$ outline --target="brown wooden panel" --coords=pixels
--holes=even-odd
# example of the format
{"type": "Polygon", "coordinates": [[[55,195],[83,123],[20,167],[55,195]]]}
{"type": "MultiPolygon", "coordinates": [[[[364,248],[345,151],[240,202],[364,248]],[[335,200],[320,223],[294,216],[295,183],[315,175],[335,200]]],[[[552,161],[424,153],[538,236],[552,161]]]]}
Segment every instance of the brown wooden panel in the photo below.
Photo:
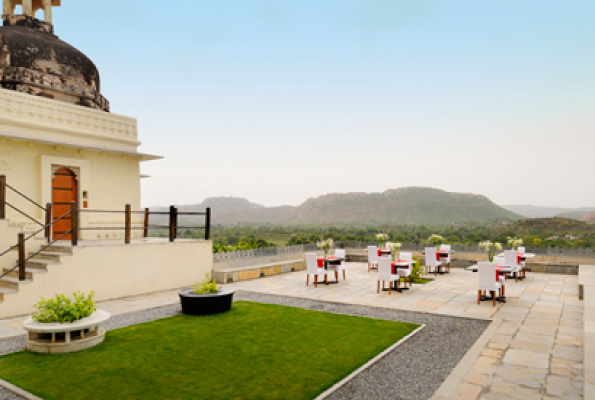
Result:
{"type": "MultiPolygon", "coordinates": [[[[75,174],[71,171],[67,169],[59,169],[54,175],[52,183],[52,197],[54,218],[58,218],[70,211],[71,207],[71,202],[78,202],[77,189],[77,183],[75,174]]],[[[54,223],[53,230],[53,237],[56,239],[66,232],[70,231],[72,228],[72,222],[70,216],[68,216],[54,223]]],[[[61,238],[61,240],[71,240],[71,233],[61,238]]]]}

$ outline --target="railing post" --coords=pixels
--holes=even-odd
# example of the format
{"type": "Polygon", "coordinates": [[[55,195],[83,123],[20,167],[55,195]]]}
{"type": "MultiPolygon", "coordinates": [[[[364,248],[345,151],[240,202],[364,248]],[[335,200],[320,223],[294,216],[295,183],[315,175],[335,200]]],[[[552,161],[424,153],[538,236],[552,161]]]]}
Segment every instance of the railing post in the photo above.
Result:
{"type": "Polygon", "coordinates": [[[6,176],[4,175],[0,175],[0,220],[4,220],[6,217],[6,176]]]}
{"type": "Polygon", "coordinates": [[[144,222],[143,237],[146,238],[148,237],[149,221],[150,210],[149,208],[145,208],[144,218],[144,222]]]}
{"type": "Polygon", "coordinates": [[[52,213],[52,206],[51,202],[46,204],[45,223],[45,236],[48,242],[48,244],[51,240],[51,233],[52,213]]]}
{"type": "Polygon", "coordinates": [[[210,239],[210,235],[211,215],[211,208],[206,208],[205,225],[205,240],[209,240],[210,239]]]}
{"type": "Polygon", "coordinates": [[[25,268],[25,262],[26,258],[25,249],[25,234],[21,232],[21,233],[18,234],[18,251],[19,281],[23,281],[26,279],[25,268]]]}
{"type": "Polygon", "coordinates": [[[170,206],[170,210],[169,219],[170,217],[169,226],[169,240],[170,242],[174,242],[177,237],[177,229],[178,211],[176,207],[174,206],[170,206]]]}
{"type": "Polygon", "coordinates": [[[126,203],[125,208],[125,244],[130,244],[131,236],[131,205],[126,203]]]}
{"type": "Polygon", "coordinates": [[[77,206],[75,201],[71,202],[71,227],[72,225],[71,232],[71,240],[72,246],[77,246],[78,244],[78,211],[77,206]]]}

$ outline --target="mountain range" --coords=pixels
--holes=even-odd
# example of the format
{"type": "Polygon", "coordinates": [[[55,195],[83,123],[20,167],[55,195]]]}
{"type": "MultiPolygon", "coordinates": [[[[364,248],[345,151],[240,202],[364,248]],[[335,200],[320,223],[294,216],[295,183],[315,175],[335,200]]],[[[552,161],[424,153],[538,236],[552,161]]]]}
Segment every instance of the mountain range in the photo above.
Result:
{"type": "Polygon", "coordinates": [[[556,207],[547,207],[528,205],[503,205],[502,208],[527,218],[551,218],[555,217],[575,219],[579,219],[582,217],[595,212],[595,207],[568,208],[556,207]]]}
{"type": "Polygon", "coordinates": [[[484,196],[475,194],[447,192],[442,190],[418,187],[390,189],[381,193],[335,193],[309,199],[298,206],[265,207],[242,198],[224,197],[210,198],[199,204],[180,206],[179,211],[201,211],[208,207],[212,208],[212,223],[224,225],[239,224],[312,225],[379,225],[418,224],[437,225],[467,222],[484,222],[496,220],[519,220],[520,216],[497,205],[484,196]]]}

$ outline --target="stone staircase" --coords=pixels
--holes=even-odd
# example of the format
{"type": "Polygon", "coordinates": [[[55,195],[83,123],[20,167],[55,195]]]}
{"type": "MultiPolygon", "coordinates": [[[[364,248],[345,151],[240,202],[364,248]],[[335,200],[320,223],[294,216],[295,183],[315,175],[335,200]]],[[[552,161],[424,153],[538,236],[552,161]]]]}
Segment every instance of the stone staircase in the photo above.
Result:
{"type": "MultiPolygon", "coordinates": [[[[5,297],[9,295],[18,293],[20,286],[33,282],[36,275],[48,273],[50,268],[61,265],[61,257],[72,256],[72,247],[58,244],[54,244],[31,258],[25,265],[26,280],[20,282],[18,278],[19,274],[18,269],[11,272],[6,276],[0,279],[0,304],[3,302],[5,297]]],[[[11,268],[3,268],[2,274],[8,272],[11,268]]],[[[28,257],[32,256],[35,252],[29,252],[28,257]]]]}

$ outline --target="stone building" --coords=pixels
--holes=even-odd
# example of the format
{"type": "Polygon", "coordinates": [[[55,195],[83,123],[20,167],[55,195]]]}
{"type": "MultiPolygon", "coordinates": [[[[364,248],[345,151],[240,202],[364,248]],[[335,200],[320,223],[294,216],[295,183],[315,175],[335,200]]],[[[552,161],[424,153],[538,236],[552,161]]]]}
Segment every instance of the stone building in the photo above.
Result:
{"type": "MultiPolygon", "coordinates": [[[[96,291],[98,299],[142,293],[185,285],[209,272],[212,261],[210,241],[158,243],[143,239],[142,251],[138,249],[143,229],[132,229],[133,245],[123,246],[125,220],[122,214],[93,212],[97,210],[123,211],[128,204],[134,210],[141,210],[140,163],[161,157],[138,152],[139,142],[136,119],[111,113],[109,103],[101,93],[100,76],[96,65],[83,53],[56,36],[52,22],[52,8],[62,5],[60,0],[3,0],[3,25],[0,29],[0,175],[5,176],[6,204],[0,204],[0,254],[15,244],[19,232],[33,233],[45,224],[51,206],[51,239],[61,239],[58,245],[67,246],[75,222],[82,246],[65,250],[74,255],[67,260],[61,256],[62,267],[52,270],[50,263],[34,263],[29,259],[31,270],[26,273],[31,286],[17,280],[13,271],[7,276],[1,277],[15,265],[14,251],[0,256],[0,317],[27,312],[40,295],[49,296],[56,292],[69,292],[75,290],[96,291]],[[128,283],[116,284],[105,280],[118,275],[128,277],[128,283]],[[67,215],[61,219],[73,206],[80,211],[75,221],[67,215]],[[68,277],[63,273],[66,263],[73,269],[68,277]],[[7,303],[20,296],[19,305],[7,303]],[[39,10],[43,10],[45,20],[38,19],[39,10]],[[92,240],[95,246],[84,246],[92,240]],[[170,268],[165,278],[165,268],[170,268]]],[[[28,252],[41,249],[45,241],[42,233],[26,242],[28,252]]],[[[133,214],[131,225],[136,228],[143,227],[143,215],[133,214]]]]}

